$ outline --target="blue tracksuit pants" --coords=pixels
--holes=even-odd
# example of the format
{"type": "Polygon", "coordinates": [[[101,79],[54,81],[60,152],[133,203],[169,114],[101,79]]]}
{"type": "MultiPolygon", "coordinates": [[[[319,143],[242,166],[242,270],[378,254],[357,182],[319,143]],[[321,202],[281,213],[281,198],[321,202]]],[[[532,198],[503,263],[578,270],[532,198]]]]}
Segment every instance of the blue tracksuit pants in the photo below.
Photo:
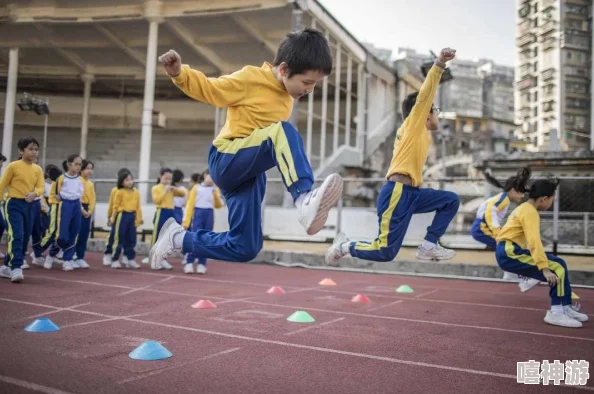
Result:
{"type": "Polygon", "coordinates": [[[80,231],[81,221],[82,216],[81,209],[81,204],[80,200],[63,200],[59,205],[58,223],[57,240],[57,246],[64,251],[63,259],[65,262],[72,261],[74,256],[77,237],[80,231]]]}

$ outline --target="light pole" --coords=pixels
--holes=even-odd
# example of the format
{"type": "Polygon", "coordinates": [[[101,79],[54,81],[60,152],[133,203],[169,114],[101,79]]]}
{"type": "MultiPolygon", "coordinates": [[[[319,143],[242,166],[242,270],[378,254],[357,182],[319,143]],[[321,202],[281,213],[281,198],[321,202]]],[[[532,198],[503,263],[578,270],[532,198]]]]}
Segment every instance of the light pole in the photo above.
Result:
{"type": "Polygon", "coordinates": [[[42,156],[41,165],[43,169],[45,167],[47,144],[47,137],[48,121],[50,112],[49,107],[49,100],[44,98],[32,95],[28,93],[24,93],[24,97],[19,100],[18,106],[20,110],[25,111],[33,111],[39,115],[45,115],[44,126],[44,131],[42,152],[42,156]]]}

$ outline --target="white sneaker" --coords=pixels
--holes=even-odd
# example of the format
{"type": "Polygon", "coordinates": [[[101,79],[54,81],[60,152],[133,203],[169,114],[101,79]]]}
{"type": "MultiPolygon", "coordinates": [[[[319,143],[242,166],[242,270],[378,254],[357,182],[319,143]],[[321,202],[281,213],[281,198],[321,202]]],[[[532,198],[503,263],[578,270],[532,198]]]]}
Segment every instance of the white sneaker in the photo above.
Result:
{"type": "Polygon", "coordinates": [[[22,282],[24,278],[22,271],[22,269],[13,269],[10,276],[11,282],[16,283],[22,282]]]}
{"type": "Polygon", "coordinates": [[[540,283],[541,282],[537,279],[531,278],[523,278],[519,283],[518,285],[521,291],[522,292],[526,292],[532,289],[540,283]]]}
{"type": "Polygon", "coordinates": [[[517,274],[505,271],[504,270],[503,279],[503,280],[515,282],[519,282],[519,278],[517,274]]]}
{"type": "Polygon", "coordinates": [[[336,237],[331,247],[327,251],[325,256],[325,260],[328,265],[333,266],[337,266],[340,259],[349,254],[342,251],[342,244],[349,242],[349,240],[344,233],[339,233],[336,237]]]}
{"type": "Polygon", "coordinates": [[[63,258],[63,251],[61,250],[57,253],[56,257],[58,260],[62,260],[63,258]]]}
{"type": "Polygon", "coordinates": [[[202,264],[198,264],[197,267],[197,274],[205,275],[207,272],[207,268],[206,266],[202,264]]]}
{"type": "Polygon", "coordinates": [[[63,271],[73,271],[75,268],[75,263],[72,261],[64,261],[62,268],[63,271]]]}
{"type": "Polygon", "coordinates": [[[79,259],[79,260],[74,261],[74,265],[78,268],[86,269],[90,268],[89,264],[84,260],[79,259]]]}
{"type": "Polygon", "coordinates": [[[580,322],[587,322],[589,319],[588,315],[579,312],[571,306],[565,306],[564,309],[565,314],[574,319],[580,322]]]}
{"type": "Polygon", "coordinates": [[[52,268],[53,262],[54,264],[57,260],[56,258],[48,255],[45,259],[43,266],[45,269],[49,270],[52,268]]]}
{"type": "Polygon", "coordinates": [[[11,268],[5,265],[1,265],[0,268],[0,277],[5,278],[11,278],[11,268]]]}
{"type": "Polygon", "coordinates": [[[106,266],[111,266],[112,264],[112,258],[110,254],[104,254],[103,259],[103,265],[106,266]]]}
{"type": "Polygon", "coordinates": [[[417,259],[425,261],[434,261],[447,260],[453,258],[456,254],[454,250],[445,248],[438,243],[437,242],[436,246],[430,249],[426,249],[421,246],[419,246],[418,250],[416,255],[417,259]]]}
{"type": "Polygon", "coordinates": [[[32,261],[32,264],[39,267],[43,267],[44,265],[45,260],[44,257],[34,257],[32,261]]]}
{"type": "Polygon", "coordinates": [[[161,267],[166,270],[172,270],[173,268],[173,267],[167,260],[163,260],[162,262],[161,260],[161,267]]]}
{"type": "Polygon", "coordinates": [[[191,264],[185,264],[183,268],[183,270],[185,274],[193,274],[194,272],[193,268],[193,264],[189,263],[191,264]]]}
{"type": "Polygon", "coordinates": [[[578,328],[582,327],[582,323],[580,321],[576,320],[565,313],[553,313],[549,310],[545,316],[544,321],[549,324],[564,327],[574,328],[578,328]]]}
{"type": "Polygon", "coordinates": [[[24,260],[22,265],[21,268],[21,269],[25,270],[23,269],[30,269],[30,267],[26,260],[24,260]]]}
{"type": "Polygon", "coordinates": [[[141,267],[135,260],[131,260],[125,259],[127,260],[123,261],[123,265],[128,268],[135,269],[140,269],[141,267]]]}
{"type": "Polygon", "coordinates": [[[174,237],[184,231],[183,227],[178,224],[177,223],[174,218],[169,218],[164,224],[161,229],[159,236],[157,240],[151,249],[149,257],[152,269],[172,269],[171,265],[166,260],[169,255],[174,251],[174,237]]]}
{"type": "Polygon", "coordinates": [[[116,261],[112,262],[110,266],[114,269],[118,269],[122,268],[122,267],[119,261],[116,261]]]}
{"type": "Polygon", "coordinates": [[[296,204],[298,210],[300,214],[299,221],[305,229],[308,235],[313,235],[319,232],[325,225],[329,212],[336,204],[342,193],[343,185],[343,179],[337,174],[330,174],[319,188],[302,195],[297,199],[296,204]]]}

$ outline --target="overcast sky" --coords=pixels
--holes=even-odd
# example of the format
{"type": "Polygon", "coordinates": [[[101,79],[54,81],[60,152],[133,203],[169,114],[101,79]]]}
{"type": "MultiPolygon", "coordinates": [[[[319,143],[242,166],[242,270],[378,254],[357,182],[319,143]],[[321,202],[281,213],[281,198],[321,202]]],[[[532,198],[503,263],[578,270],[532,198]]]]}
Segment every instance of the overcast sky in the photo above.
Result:
{"type": "Polygon", "coordinates": [[[489,58],[500,64],[513,66],[515,61],[515,0],[451,0],[447,1],[431,0],[317,0],[348,30],[361,41],[371,42],[375,46],[392,49],[395,57],[397,47],[409,47],[425,53],[431,50],[438,52],[442,47],[449,46],[457,49],[459,57],[464,59],[489,58]]]}

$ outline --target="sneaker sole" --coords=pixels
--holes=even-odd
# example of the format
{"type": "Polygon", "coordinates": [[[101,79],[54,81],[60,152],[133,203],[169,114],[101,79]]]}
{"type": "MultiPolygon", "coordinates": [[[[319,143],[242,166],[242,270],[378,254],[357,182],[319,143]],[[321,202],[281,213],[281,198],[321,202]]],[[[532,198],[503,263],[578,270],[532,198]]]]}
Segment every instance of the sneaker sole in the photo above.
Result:
{"type": "Polygon", "coordinates": [[[14,283],[19,283],[23,281],[25,279],[22,277],[19,277],[17,278],[12,279],[11,277],[11,282],[14,283]]]}
{"type": "Polygon", "coordinates": [[[573,325],[565,324],[561,324],[557,322],[549,321],[546,317],[544,320],[547,324],[561,327],[572,328],[581,328],[583,327],[582,323],[576,320],[575,321],[580,324],[579,325],[575,324],[573,325]]]}
{"type": "Polygon", "coordinates": [[[533,289],[540,284],[538,282],[526,288],[521,287],[523,286],[518,285],[522,293],[527,292],[533,289]]]}
{"type": "Polygon", "coordinates": [[[342,193],[343,187],[343,179],[337,174],[332,174],[329,178],[329,182],[321,197],[316,216],[309,227],[306,231],[308,235],[314,235],[320,231],[324,227],[330,210],[335,207],[342,193]]]}
{"type": "Polygon", "coordinates": [[[157,240],[151,249],[149,255],[149,262],[151,266],[151,269],[158,270],[162,269],[162,267],[160,268],[156,267],[155,263],[156,259],[156,251],[158,246],[163,240],[164,234],[166,234],[170,226],[174,223],[176,223],[174,218],[169,218],[164,224],[161,229],[159,236],[157,240]]]}
{"type": "Polygon", "coordinates": [[[444,258],[427,258],[419,257],[418,255],[416,256],[417,260],[430,262],[437,261],[445,261],[453,259],[455,256],[455,255],[450,257],[444,258]]]}

